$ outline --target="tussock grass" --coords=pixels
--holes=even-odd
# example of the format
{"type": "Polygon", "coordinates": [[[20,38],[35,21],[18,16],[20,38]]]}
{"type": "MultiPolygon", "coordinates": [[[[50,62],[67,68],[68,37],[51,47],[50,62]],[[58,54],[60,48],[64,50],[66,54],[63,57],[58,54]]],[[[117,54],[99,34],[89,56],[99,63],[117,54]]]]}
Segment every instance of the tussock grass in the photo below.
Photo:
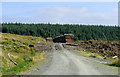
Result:
{"type": "Polygon", "coordinates": [[[36,50],[35,50],[33,46],[35,41],[44,41],[46,40],[40,37],[36,37],[28,36],[19,35],[4,33],[0,33],[1,36],[2,34],[2,40],[1,42],[3,46],[2,49],[2,56],[1,54],[2,60],[2,74],[5,75],[13,75],[27,70],[31,67],[36,63],[39,61],[43,60],[45,59],[44,54],[45,56],[46,52],[39,52],[36,50]],[[10,55],[14,61],[18,64],[17,66],[13,64],[15,63],[11,62],[8,56],[8,53],[10,53],[10,55]]]}

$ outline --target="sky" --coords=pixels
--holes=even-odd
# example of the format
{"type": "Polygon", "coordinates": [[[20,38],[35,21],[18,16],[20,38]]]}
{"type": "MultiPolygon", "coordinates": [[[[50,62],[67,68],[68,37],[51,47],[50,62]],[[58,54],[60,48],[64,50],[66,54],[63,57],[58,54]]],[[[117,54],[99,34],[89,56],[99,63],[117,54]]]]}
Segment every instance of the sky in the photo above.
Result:
{"type": "Polygon", "coordinates": [[[1,2],[119,2],[119,0],[1,0],[1,2]]]}
{"type": "Polygon", "coordinates": [[[85,24],[108,25],[117,25],[118,23],[118,3],[116,2],[3,2],[2,5],[2,22],[13,22],[30,23],[51,23],[70,24],[85,24]]]}

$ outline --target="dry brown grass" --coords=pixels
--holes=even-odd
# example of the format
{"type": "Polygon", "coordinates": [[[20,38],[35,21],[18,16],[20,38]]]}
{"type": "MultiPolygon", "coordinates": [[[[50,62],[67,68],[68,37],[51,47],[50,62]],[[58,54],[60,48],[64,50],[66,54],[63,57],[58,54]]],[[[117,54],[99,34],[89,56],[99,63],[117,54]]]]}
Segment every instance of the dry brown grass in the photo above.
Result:
{"type": "Polygon", "coordinates": [[[110,41],[96,40],[90,40],[88,41],[79,41],[75,42],[79,45],[80,48],[87,50],[92,50],[93,53],[97,53],[102,56],[105,57],[112,58],[113,56],[120,55],[118,53],[120,49],[119,50],[120,42],[120,41],[110,41]]]}
{"type": "Polygon", "coordinates": [[[105,58],[96,53],[93,53],[84,51],[80,51],[76,50],[77,53],[83,56],[88,57],[94,57],[102,59],[103,59],[105,58]]]}

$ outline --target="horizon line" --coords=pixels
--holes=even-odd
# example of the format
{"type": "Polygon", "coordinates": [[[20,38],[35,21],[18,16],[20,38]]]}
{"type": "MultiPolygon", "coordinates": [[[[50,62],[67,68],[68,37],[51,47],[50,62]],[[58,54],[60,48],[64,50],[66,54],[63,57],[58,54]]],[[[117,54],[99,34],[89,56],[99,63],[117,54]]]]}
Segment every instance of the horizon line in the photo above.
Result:
{"type": "Polygon", "coordinates": [[[0,22],[0,24],[5,24],[3,23],[12,24],[10,23],[16,24],[14,23],[21,24],[53,24],[66,25],[66,24],[69,25],[67,24],[72,25],[87,25],[92,26],[90,25],[99,26],[118,26],[119,28],[120,25],[117,25],[113,24],[115,25],[105,24],[89,24],[77,23],[52,23],[48,22],[44,23],[41,22],[41,23],[27,22],[26,23],[24,22],[0,22]]]}

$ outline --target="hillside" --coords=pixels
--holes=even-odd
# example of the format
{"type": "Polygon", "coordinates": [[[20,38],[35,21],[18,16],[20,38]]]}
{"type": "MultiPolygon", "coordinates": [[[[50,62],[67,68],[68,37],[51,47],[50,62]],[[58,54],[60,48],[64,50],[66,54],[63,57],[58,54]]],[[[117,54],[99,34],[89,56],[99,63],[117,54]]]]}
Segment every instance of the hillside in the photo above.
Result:
{"type": "Polygon", "coordinates": [[[114,56],[119,55],[119,49],[120,51],[119,45],[120,47],[120,41],[108,41],[98,40],[94,41],[96,40],[90,40],[88,41],[79,41],[75,42],[79,45],[79,48],[87,50],[91,50],[91,52],[100,54],[101,56],[106,57],[112,58],[114,56]]]}
{"type": "Polygon", "coordinates": [[[43,38],[49,37],[56,38],[54,37],[66,34],[74,34],[74,39],[75,41],[80,40],[85,40],[83,41],[90,40],[99,40],[99,39],[111,41],[118,40],[120,40],[119,37],[120,35],[117,33],[119,33],[118,30],[119,32],[118,28],[120,28],[119,26],[112,26],[96,25],[87,25],[71,24],[48,24],[50,23],[46,24],[31,24],[15,23],[3,23],[2,26],[2,32],[5,33],[9,33],[23,35],[38,36],[45,37],[43,38]]]}
{"type": "Polygon", "coordinates": [[[40,37],[25,36],[21,35],[12,34],[6,33],[0,33],[1,36],[2,34],[2,39],[1,44],[3,45],[2,48],[2,56],[0,53],[0,55],[2,58],[2,73],[3,75],[7,75],[16,74],[22,71],[25,71],[35,64],[39,61],[41,61],[45,59],[44,54],[45,56],[45,52],[39,52],[33,48],[33,43],[36,41],[44,41],[46,40],[40,37]],[[18,65],[16,65],[9,59],[8,54],[9,52],[10,56],[18,65]]]}
{"type": "Polygon", "coordinates": [[[95,58],[96,56],[98,58],[111,60],[114,62],[107,65],[120,67],[120,59],[119,61],[120,53],[119,55],[120,47],[120,41],[110,41],[96,40],[83,41],[81,40],[82,41],[77,41],[76,44],[78,44],[78,47],[75,49],[78,50],[78,53],[84,56],[93,57],[95,58]],[[116,55],[116,59],[115,57],[116,55]]]}

